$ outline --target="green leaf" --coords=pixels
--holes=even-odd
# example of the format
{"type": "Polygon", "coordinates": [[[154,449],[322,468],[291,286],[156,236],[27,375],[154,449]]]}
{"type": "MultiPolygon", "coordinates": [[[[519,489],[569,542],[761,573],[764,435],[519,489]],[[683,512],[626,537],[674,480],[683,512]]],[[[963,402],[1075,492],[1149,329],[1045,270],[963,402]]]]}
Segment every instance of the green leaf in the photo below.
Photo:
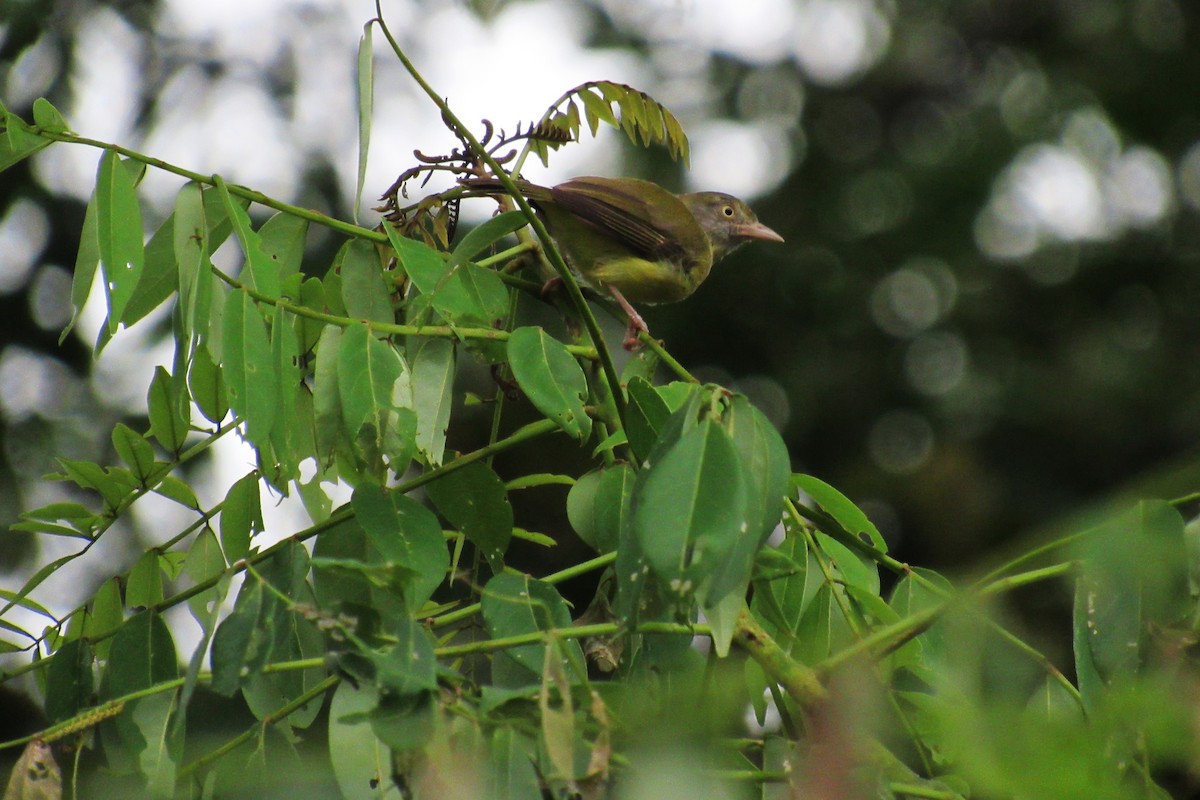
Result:
{"type": "Polygon", "coordinates": [[[238,291],[226,306],[223,329],[224,346],[226,357],[223,365],[229,401],[234,411],[245,419],[247,437],[252,442],[266,444],[277,418],[280,394],[279,375],[273,364],[271,346],[266,325],[254,301],[246,291],[238,291]]]}
{"type": "Polygon", "coordinates": [[[46,670],[45,711],[48,721],[53,723],[68,719],[89,706],[93,701],[94,684],[93,669],[94,654],[91,642],[81,638],[64,643],[54,654],[46,670]]]}
{"type": "MultiPolygon", "coordinates": [[[[59,345],[63,343],[69,333],[74,327],[89,296],[94,281],[96,269],[100,260],[98,224],[95,193],[93,192],[86,208],[74,270],[70,297],[73,310],[71,318],[59,336],[59,345]]],[[[3,153],[0,148],[0,165],[3,153]]]]}
{"type": "Polygon", "coordinates": [[[266,646],[270,640],[270,636],[255,635],[263,623],[263,586],[256,580],[248,580],[239,592],[233,611],[218,627],[213,639],[210,659],[212,664],[212,691],[231,697],[241,686],[245,676],[251,672],[251,664],[261,665],[267,657],[266,646]]]}
{"type": "Polygon", "coordinates": [[[1082,538],[1074,551],[1082,566],[1076,585],[1074,617],[1074,647],[1080,690],[1089,713],[1097,707],[1107,686],[1141,672],[1146,646],[1145,638],[1152,627],[1169,627],[1192,612],[1188,589],[1188,559],[1184,537],[1184,523],[1178,511],[1164,500],[1145,500],[1120,513],[1114,513],[1082,538]]]}
{"type": "Polygon", "coordinates": [[[82,629],[82,637],[96,640],[96,656],[102,660],[107,660],[113,641],[110,637],[124,621],[121,592],[119,580],[114,577],[104,582],[98,590],[93,598],[82,629]]]}
{"type": "Polygon", "coordinates": [[[165,475],[154,488],[155,493],[172,500],[190,509],[199,510],[199,502],[192,488],[175,476],[165,475]]]}
{"type": "Polygon", "coordinates": [[[309,224],[308,220],[286,212],[278,212],[266,221],[258,231],[259,247],[272,263],[272,271],[278,278],[281,285],[289,277],[299,273],[306,244],[306,237],[309,224]]]}
{"type": "Polygon", "coordinates": [[[122,165],[119,158],[114,152],[106,150],[100,161],[96,190],[96,218],[100,260],[109,304],[108,333],[115,333],[127,305],[135,290],[143,268],[144,252],[142,222],[133,176],[122,165]]]}
{"type": "MultiPolygon", "coordinates": [[[[198,584],[215,578],[226,570],[227,565],[216,535],[211,529],[205,529],[199,532],[188,549],[183,566],[185,575],[194,583],[198,584]]],[[[214,615],[220,611],[219,607],[225,591],[220,582],[215,586],[205,590],[189,598],[188,603],[191,613],[203,627],[209,624],[210,620],[215,624],[214,615]]]]}
{"type": "Polygon", "coordinates": [[[357,225],[365,181],[373,113],[373,93],[374,87],[372,34],[374,21],[369,21],[364,27],[358,50],[357,61],[358,115],[358,159],[357,180],[353,211],[353,219],[357,225]]]}
{"type": "Polygon", "coordinates": [[[146,791],[148,796],[158,798],[170,798],[174,796],[176,771],[183,754],[183,742],[182,729],[174,730],[171,722],[176,706],[176,696],[174,692],[141,698],[134,704],[131,715],[132,722],[137,728],[146,746],[138,754],[138,769],[146,779],[146,791]]]}
{"type": "Polygon", "coordinates": [[[220,523],[221,543],[227,560],[231,563],[248,556],[251,536],[264,530],[260,501],[260,486],[259,477],[256,472],[250,472],[232,485],[226,495],[222,506],[220,523]]]}
{"type": "Polygon", "coordinates": [[[164,598],[162,575],[158,555],[153,549],[143,553],[130,571],[126,585],[125,603],[130,608],[148,608],[162,602],[164,598]]]}
{"type": "Polygon", "coordinates": [[[40,97],[35,99],[32,108],[34,122],[37,127],[50,132],[64,132],[68,131],[68,125],[60,112],[45,98],[40,97]]]}
{"type": "Polygon", "coordinates": [[[389,774],[391,769],[391,750],[375,735],[366,715],[378,705],[379,693],[375,686],[366,683],[356,687],[344,680],[334,692],[329,711],[329,758],[344,800],[379,800],[379,777],[389,774]]]}
{"type": "Polygon", "coordinates": [[[373,484],[362,484],[355,489],[352,500],[355,514],[368,539],[389,566],[400,566],[409,573],[404,583],[405,607],[415,610],[420,608],[444,580],[450,563],[448,549],[438,521],[432,512],[413,499],[394,491],[388,492],[373,484]]]}
{"type": "Polygon", "coordinates": [[[109,511],[118,509],[138,488],[137,482],[129,471],[115,467],[103,468],[91,462],[62,458],[58,458],[68,478],[83,488],[94,489],[100,493],[109,511]]]}
{"type": "Polygon", "coordinates": [[[245,285],[260,292],[270,298],[279,298],[281,293],[281,277],[279,265],[263,247],[261,236],[253,229],[248,215],[243,207],[234,202],[227,185],[219,176],[214,176],[215,184],[224,205],[224,209],[233,227],[233,231],[240,243],[245,259],[245,265],[242,276],[245,285]]]}
{"type": "Polygon", "coordinates": [[[204,417],[215,424],[220,424],[228,414],[229,408],[223,373],[205,348],[198,348],[194,351],[188,376],[188,385],[193,401],[204,417]]]}
{"type": "Polygon", "coordinates": [[[117,423],[113,430],[112,437],[114,448],[123,461],[127,464],[140,483],[144,485],[154,469],[155,465],[154,452],[152,447],[144,437],[123,423],[117,423]]]}
{"type": "Polygon", "coordinates": [[[395,630],[396,644],[376,659],[378,685],[383,692],[399,695],[416,695],[437,689],[437,660],[434,654],[434,643],[428,630],[411,616],[403,616],[398,620],[395,630]]]}
{"type": "MultiPolygon", "coordinates": [[[[721,564],[741,536],[752,535],[751,528],[758,520],[750,520],[745,486],[739,458],[728,433],[714,420],[706,418],[689,431],[639,475],[633,494],[632,529],[651,568],[671,593],[683,597],[692,594],[721,564]]],[[[722,592],[707,592],[705,602],[711,606],[721,599],[722,592]]]]}
{"type": "Polygon", "coordinates": [[[359,320],[382,323],[394,324],[396,319],[391,296],[394,288],[385,278],[376,248],[371,242],[356,238],[348,241],[338,253],[337,260],[341,277],[341,293],[347,316],[359,320]]]}
{"type": "Polygon", "coordinates": [[[117,631],[113,638],[100,688],[100,699],[111,699],[139,691],[178,677],[177,654],[170,630],[157,612],[145,611],[130,617],[117,631]]]}
{"type": "Polygon", "coordinates": [[[523,212],[512,211],[499,214],[490,218],[467,233],[453,250],[449,262],[451,266],[472,261],[479,253],[492,246],[502,238],[525,226],[528,222],[523,212]]]}
{"type": "MultiPolygon", "coordinates": [[[[483,588],[481,605],[485,628],[491,638],[496,639],[570,627],[571,621],[569,609],[553,585],[522,574],[502,573],[493,577],[483,588]]],[[[545,645],[540,643],[505,648],[503,656],[524,668],[525,683],[535,682],[542,672],[545,645]]],[[[582,654],[577,643],[572,640],[562,642],[564,651],[575,651],[566,657],[582,664],[582,654]]]]}
{"type": "Polygon", "coordinates": [[[835,488],[811,475],[794,474],[791,483],[812,498],[822,509],[836,520],[846,532],[861,539],[866,544],[883,552],[888,552],[886,542],[876,527],[858,507],[835,488]]]}
{"type": "Polygon", "coordinates": [[[444,453],[446,434],[450,416],[455,365],[455,353],[453,343],[447,339],[413,338],[408,343],[409,362],[412,366],[412,389],[413,407],[417,416],[417,448],[431,466],[441,465],[444,453]]]}
{"type": "Polygon", "coordinates": [[[492,469],[480,461],[446,473],[426,486],[428,495],[441,514],[474,543],[494,571],[499,572],[503,567],[503,558],[511,538],[513,523],[513,513],[504,484],[492,469]]]}
{"type": "Polygon", "coordinates": [[[561,342],[549,336],[539,327],[521,327],[511,333],[507,347],[507,352],[514,376],[535,407],[549,418],[554,420],[567,434],[580,441],[585,441],[591,433],[592,421],[584,407],[588,392],[586,376],[575,359],[561,342]]]}
{"type": "Polygon", "coordinates": [[[508,309],[508,292],[503,282],[494,272],[470,263],[448,264],[438,252],[421,243],[404,237],[390,224],[385,229],[403,268],[421,294],[427,297],[435,309],[448,323],[489,327],[506,316],[508,309]]]}
{"type": "Polygon", "coordinates": [[[160,305],[178,289],[179,272],[174,251],[174,217],[172,213],[158,228],[145,246],[143,268],[133,292],[119,319],[127,327],[132,326],[160,305]]]}
{"type": "Polygon", "coordinates": [[[405,370],[401,357],[391,345],[374,337],[364,325],[355,322],[344,330],[339,346],[337,371],[342,407],[342,416],[347,434],[357,447],[367,453],[369,461],[376,460],[382,452],[384,434],[388,427],[393,413],[393,395],[395,384],[405,370]]]}
{"type": "Polygon", "coordinates": [[[671,409],[649,382],[641,377],[632,377],[627,384],[628,400],[626,418],[626,431],[630,446],[638,463],[644,462],[657,440],[659,432],[665,424],[671,413],[671,409]]]}
{"type": "Polygon", "coordinates": [[[326,327],[321,335],[317,350],[313,389],[314,414],[316,430],[316,443],[321,463],[327,465],[332,463],[339,448],[343,446],[345,440],[338,370],[342,329],[332,325],[326,327]]]}
{"type": "Polygon", "coordinates": [[[570,523],[581,539],[599,552],[606,553],[617,549],[621,530],[627,521],[631,496],[636,474],[628,464],[617,464],[584,474],[568,492],[567,503],[567,512],[570,523]]]}
{"type": "Polygon", "coordinates": [[[52,140],[43,138],[33,133],[22,119],[14,114],[5,112],[5,122],[8,134],[0,142],[0,171],[7,169],[36,152],[50,145],[52,140]]]}
{"type": "Polygon", "coordinates": [[[166,450],[173,454],[181,452],[189,430],[189,422],[186,402],[179,394],[175,380],[162,366],[157,366],[148,393],[147,401],[151,433],[166,450]]]}
{"type": "Polygon", "coordinates": [[[180,294],[180,317],[187,338],[202,337],[208,302],[211,298],[209,234],[205,214],[204,197],[201,185],[189,181],[180,190],[177,196],[173,214],[172,241],[174,260],[177,272],[176,281],[180,294]]]}

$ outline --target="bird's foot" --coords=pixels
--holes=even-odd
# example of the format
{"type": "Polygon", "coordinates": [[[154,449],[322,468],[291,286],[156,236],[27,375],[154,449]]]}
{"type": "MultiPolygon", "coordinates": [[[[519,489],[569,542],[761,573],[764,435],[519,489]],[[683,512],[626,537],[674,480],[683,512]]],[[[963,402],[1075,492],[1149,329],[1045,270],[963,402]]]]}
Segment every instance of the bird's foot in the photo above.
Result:
{"type": "Polygon", "coordinates": [[[623,343],[624,349],[631,352],[641,348],[640,333],[648,333],[648,327],[640,315],[615,287],[609,286],[608,290],[629,318],[629,324],[623,343]]]}

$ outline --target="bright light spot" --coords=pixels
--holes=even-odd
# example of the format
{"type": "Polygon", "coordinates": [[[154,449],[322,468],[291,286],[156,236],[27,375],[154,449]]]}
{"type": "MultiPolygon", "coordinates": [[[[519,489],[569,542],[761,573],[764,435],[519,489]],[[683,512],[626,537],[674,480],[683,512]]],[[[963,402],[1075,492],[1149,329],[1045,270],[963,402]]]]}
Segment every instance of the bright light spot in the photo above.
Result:
{"type": "Polygon", "coordinates": [[[29,274],[46,245],[49,234],[49,224],[44,211],[35,203],[24,198],[14,201],[0,222],[0,289],[0,293],[9,293],[23,288],[27,283],[29,274]]]}
{"type": "Polygon", "coordinates": [[[1164,158],[1151,148],[1135,147],[1115,159],[1106,176],[1105,192],[1118,216],[1118,221],[1134,227],[1148,226],[1157,223],[1172,207],[1172,191],[1170,169],[1164,158]]]}
{"type": "Polygon", "coordinates": [[[965,340],[958,334],[944,331],[921,334],[911,342],[905,354],[904,368],[907,379],[914,389],[926,395],[935,396],[945,395],[960,385],[966,373],[968,361],[968,350],[965,340]]]}
{"type": "Polygon", "coordinates": [[[1040,226],[1055,237],[1070,240],[1098,238],[1105,230],[1102,198],[1098,179],[1088,163],[1078,154],[1057,146],[1039,145],[1025,151],[1011,169],[1008,180],[1009,201],[1000,207],[1000,213],[1007,215],[1015,222],[1025,222],[1034,227],[1040,226]]]}
{"type": "Polygon", "coordinates": [[[1200,141],[1188,149],[1181,159],[1178,168],[1178,179],[1181,196],[1184,202],[1196,209],[1200,209],[1200,141]]]}
{"type": "Polygon", "coordinates": [[[957,283],[950,268],[939,259],[919,257],[910,260],[877,284],[870,298],[872,318],[881,329],[893,336],[902,337],[912,336],[933,326],[951,309],[957,296],[957,283]]]}
{"type": "Polygon", "coordinates": [[[882,415],[873,425],[868,438],[868,449],[874,461],[884,470],[897,474],[909,474],[921,468],[933,450],[934,436],[932,427],[925,417],[914,412],[902,410],[894,410],[882,415]]]}
{"type": "Polygon", "coordinates": [[[33,44],[21,51],[9,69],[4,90],[5,103],[12,108],[18,108],[32,103],[34,99],[45,94],[58,75],[62,67],[58,52],[58,36],[45,32],[33,44]]]}
{"type": "MultiPolygon", "coordinates": [[[[141,34],[130,27],[115,11],[102,7],[81,18],[77,27],[70,78],[71,102],[61,109],[70,125],[84,135],[104,140],[133,144],[131,132],[142,101],[143,79],[140,70],[144,40],[141,34]]],[[[89,197],[95,183],[98,155],[92,148],[59,146],[49,148],[35,156],[34,167],[38,181],[51,192],[84,200],[89,197]]]]}
{"type": "MultiPolygon", "coordinates": [[[[1025,258],[1049,242],[1088,242],[1116,237],[1131,227],[1152,227],[1173,209],[1171,175],[1165,159],[1155,151],[1141,146],[1123,149],[1117,131],[1100,112],[1089,109],[1074,113],[1064,127],[1061,144],[1039,144],[1024,148],[998,178],[989,202],[975,222],[976,244],[994,258],[1025,258]]],[[[1187,156],[1181,168],[1181,182],[1187,198],[1187,156]]]]}
{"type": "Polygon", "coordinates": [[[792,160],[790,149],[783,129],[775,125],[761,124],[750,125],[722,120],[715,120],[695,127],[691,130],[691,170],[687,177],[688,188],[692,190],[712,190],[723,191],[745,199],[766,193],[777,187],[790,171],[792,160]]]}
{"type": "Polygon", "coordinates": [[[32,318],[39,327],[48,331],[57,331],[64,327],[70,319],[72,312],[70,297],[72,274],[58,265],[43,265],[35,275],[29,294],[29,300],[32,318]]]}
{"type": "Polygon", "coordinates": [[[872,0],[801,0],[798,6],[794,29],[793,52],[806,74],[816,83],[827,85],[844,84],[872,67],[885,53],[891,37],[890,23],[872,0]]]}

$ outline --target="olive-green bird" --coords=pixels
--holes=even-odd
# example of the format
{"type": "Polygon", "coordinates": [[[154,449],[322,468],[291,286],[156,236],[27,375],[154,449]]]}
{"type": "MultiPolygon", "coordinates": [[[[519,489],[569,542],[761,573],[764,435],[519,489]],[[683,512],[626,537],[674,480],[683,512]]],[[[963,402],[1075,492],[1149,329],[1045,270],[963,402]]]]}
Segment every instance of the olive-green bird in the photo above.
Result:
{"type": "MultiPolygon", "coordinates": [[[[740,246],[752,240],[783,242],[783,237],[759,221],[746,202],[724,193],[702,192],[676,195],[650,181],[631,178],[578,177],[553,187],[544,187],[518,180],[517,186],[542,217],[569,264],[591,287],[609,292],[631,320],[625,344],[628,349],[636,345],[638,332],[648,328],[631,303],[661,304],[679,301],[691,295],[707,277],[714,263],[740,246]]],[[[504,193],[502,185],[495,179],[464,180],[465,187],[491,195],[504,193]]]]}

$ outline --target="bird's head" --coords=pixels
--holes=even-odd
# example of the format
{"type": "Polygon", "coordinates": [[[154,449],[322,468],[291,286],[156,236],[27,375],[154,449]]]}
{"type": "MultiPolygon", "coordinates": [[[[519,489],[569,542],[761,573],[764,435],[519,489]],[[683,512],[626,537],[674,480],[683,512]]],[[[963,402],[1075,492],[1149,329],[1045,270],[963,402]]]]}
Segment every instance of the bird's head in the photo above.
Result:
{"type": "Polygon", "coordinates": [[[753,211],[744,201],[727,194],[716,192],[700,192],[680,195],[680,198],[692,213],[709,238],[712,248],[714,263],[746,242],[754,240],[782,242],[783,237],[759,221],[753,211]]]}

